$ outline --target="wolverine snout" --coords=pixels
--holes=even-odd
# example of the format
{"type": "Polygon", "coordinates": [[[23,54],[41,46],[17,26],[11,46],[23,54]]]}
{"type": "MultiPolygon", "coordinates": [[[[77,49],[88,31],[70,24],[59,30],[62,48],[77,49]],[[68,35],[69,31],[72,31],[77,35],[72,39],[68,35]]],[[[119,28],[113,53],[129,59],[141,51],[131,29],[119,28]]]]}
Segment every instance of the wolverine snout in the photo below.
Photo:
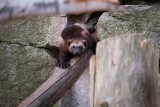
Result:
{"type": "Polygon", "coordinates": [[[74,54],[77,55],[81,54],[83,52],[83,48],[80,46],[75,46],[74,50],[74,54]]]}

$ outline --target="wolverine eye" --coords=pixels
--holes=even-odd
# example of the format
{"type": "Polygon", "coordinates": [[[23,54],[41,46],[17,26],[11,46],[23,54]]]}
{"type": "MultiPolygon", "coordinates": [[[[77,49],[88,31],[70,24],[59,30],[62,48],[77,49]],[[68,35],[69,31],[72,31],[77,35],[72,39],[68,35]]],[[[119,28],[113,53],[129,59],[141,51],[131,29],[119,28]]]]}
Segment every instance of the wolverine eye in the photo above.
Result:
{"type": "Polygon", "coordinates": [[[73,48],[76,48],[76,46],[73,46],[73,48]]]}
{"type": "Polygon", "coordinates": [[[81,46],[77,47],[81,50],[84,48],[81,46]]]}

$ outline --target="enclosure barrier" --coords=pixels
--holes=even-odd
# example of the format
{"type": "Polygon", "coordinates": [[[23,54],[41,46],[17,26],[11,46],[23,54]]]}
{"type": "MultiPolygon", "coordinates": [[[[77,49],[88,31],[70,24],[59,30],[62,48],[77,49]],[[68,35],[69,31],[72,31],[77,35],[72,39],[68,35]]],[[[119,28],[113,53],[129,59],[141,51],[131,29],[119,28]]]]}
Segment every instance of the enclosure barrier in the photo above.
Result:
{"type": "Polygon", "coordinates": [[[158,102],[158,97],[159,95],[158,90],[158,86],[159,56],[159,49],[153,44],[151,40],[147,39],[143,39],[140,35],[128,35],[126,36],[113,37],[100,41],[102,42],[98,43],[96,56],[92,58],[90,66],[91,80],[91,98],[92,106],[90,107],[159,107],[158,102]]]}

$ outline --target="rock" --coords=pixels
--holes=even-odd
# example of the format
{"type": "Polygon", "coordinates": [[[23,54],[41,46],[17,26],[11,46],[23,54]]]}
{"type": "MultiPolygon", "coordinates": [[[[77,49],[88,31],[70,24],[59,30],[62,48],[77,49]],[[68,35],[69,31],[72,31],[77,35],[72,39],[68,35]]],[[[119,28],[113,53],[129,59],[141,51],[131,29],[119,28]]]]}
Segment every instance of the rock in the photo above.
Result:
{"type": "Polygon", "coordinates": [[[38,17],[31,17],[21,20],[14,21],[10,23],[4,24],[0,24],[0,41],[8,41],[12,43],[15,43],[23,45],[29,45],[39,47],[45,47],[48,43],[54,46],[57,46],[57,41],[58,36],[60,36],[61,29],[65,26],[66,20],[66,19],[61,17],[55,16],[40,16],[38,17]]]}
{"type": "Polygon", "coordinates": [[[90,78],[89,73],[89,68],[87,68],[77,81],[72,87],[64,96],[62,99],[61,106],[62,107],[90,107],[90,95],[89,91],[90,85],[89,76],[90,78]]]}
{"type": "Polygon", "coordinates": [[[66,23],[66,18],[64,18],[56,16],[41,16],[37,17],[31,17],[11,22],[10,23],[0,24],[0,107],[11,107],[15,106],[28,96],[46,80],[49,76],[56,65],[58,52],[58,49],[56,48],[57,44],[58,36],[60,36],[61,31],[65,25],[66,23]],[[54,46],[52,50],[51,48],[52,53],[48,51],[46,45],[49,44],[53,46],[54,46]]]}
{"type": "Polygon", "coordinates": [[[1,43],[0,44],[0,107],[14,107],[29,95],[48,78],[55,66],[55,62],[56,62],[55,58],[51,57],[45,49],[37,48],[29,46],[23,46],[15,44],[1,43]]]}
{"type": "Polygon", "coordinates": [[[120,6],[120,7],[117,11],[113,12],[110,13],[106,12],[100,17],[98,25],[99,30],[98,32],[101,39],[106,38],[111,36],[128,35],[137,34],[141,34],[143,38],[144,37],[151,37],[157,45],[160,45],[160,6],[156,6],[138,5],[134,5],[132,6],[120,6]]]}
{"type": "Polygon", "coordinates": [[[40,49],[28,46],[23,46],[12,44],[0,43],[0,90],[0,106],[3,107],[14,107],[30,94],[48,78],[51,73],[51,72],[55,66],[56,61],[55,58],[51,57],[44,49],[40,49]]]}

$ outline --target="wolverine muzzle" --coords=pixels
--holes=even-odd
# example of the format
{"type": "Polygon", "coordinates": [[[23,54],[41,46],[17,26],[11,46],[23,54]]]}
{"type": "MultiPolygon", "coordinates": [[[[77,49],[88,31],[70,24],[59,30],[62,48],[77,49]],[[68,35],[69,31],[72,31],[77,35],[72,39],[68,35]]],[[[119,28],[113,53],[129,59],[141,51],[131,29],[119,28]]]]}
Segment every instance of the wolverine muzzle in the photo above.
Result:
{"type": "Polygon", "coordinates": [[[73,54],[78,55],[82,53],[83,52],[83,48],[80,46],[75,46],[75,48],[73,50],[73,54]]]}

